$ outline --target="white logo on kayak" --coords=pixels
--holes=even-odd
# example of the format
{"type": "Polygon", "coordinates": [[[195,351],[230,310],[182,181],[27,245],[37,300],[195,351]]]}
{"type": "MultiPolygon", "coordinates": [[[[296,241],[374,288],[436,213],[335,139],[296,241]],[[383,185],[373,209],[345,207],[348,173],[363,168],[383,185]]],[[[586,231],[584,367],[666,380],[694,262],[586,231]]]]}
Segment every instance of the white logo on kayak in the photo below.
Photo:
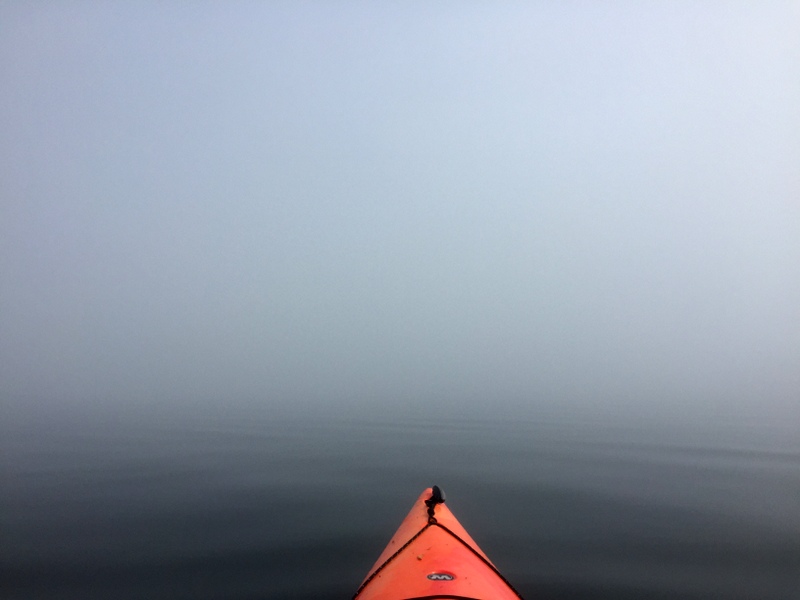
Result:
{"type": "Polygon", "coordinates": [[[432,573],[426,576],[429,580],[440,581],[451,581],[455,579],[455,575],[448,573],[432,573]]]}

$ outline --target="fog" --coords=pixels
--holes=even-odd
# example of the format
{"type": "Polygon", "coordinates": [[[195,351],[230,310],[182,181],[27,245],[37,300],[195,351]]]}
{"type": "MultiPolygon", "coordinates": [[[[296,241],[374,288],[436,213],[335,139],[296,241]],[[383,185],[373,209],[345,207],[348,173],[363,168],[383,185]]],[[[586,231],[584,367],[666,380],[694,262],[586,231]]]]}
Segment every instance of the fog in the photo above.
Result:
{"type": "Polygon", "coordinates": [[[6,403],[35,408],[55,404],[104,407],[209,405],[342,410],[353,407],[432,406],[581,411],[616,414],[736,415],[800,421],[800,14],[796,1],[763,3],[509,3],[197,3],[2,3],[0,15],[0,393],[6,403]]]}

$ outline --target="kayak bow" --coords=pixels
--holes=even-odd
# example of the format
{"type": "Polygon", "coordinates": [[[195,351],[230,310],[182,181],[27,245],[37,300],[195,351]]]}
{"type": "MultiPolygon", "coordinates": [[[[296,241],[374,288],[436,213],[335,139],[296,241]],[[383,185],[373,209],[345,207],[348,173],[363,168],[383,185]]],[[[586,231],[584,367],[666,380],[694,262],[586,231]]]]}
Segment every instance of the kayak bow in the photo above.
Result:
{"type": "Polygon", "coordinates": [[[519,595],[478,546],[444,503],[444,495],[436,485],[423,492],[364,580],[352,600],[521,600],[519,595]]]}

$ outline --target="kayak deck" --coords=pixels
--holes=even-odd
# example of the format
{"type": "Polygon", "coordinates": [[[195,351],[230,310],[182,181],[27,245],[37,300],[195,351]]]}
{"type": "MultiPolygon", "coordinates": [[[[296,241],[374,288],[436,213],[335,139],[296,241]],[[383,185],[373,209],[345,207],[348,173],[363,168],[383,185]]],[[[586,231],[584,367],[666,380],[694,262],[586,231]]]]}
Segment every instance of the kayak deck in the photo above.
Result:
{"type": "Polygon", "coordinates": [[[517,600],[521,598],[444,504],[444,497],[437,486],[423,492],[363,581],[352,600],[517,600]]]}

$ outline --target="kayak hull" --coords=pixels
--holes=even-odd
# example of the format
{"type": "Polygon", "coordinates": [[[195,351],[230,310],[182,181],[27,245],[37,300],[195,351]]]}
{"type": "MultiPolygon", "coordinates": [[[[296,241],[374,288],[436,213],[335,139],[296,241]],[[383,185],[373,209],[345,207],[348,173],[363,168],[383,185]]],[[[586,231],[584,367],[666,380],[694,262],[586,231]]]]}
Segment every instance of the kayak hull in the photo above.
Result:
{"type": "Polygon", "coordinates": [[[423,492],[367,575],[353,600],[430,600],[441,599],[478,600],[519,600],[520,596],[500,573],[443,502],[436,504],[431,512],[430,505],[434,490],[430,488],[423,492]]]}

